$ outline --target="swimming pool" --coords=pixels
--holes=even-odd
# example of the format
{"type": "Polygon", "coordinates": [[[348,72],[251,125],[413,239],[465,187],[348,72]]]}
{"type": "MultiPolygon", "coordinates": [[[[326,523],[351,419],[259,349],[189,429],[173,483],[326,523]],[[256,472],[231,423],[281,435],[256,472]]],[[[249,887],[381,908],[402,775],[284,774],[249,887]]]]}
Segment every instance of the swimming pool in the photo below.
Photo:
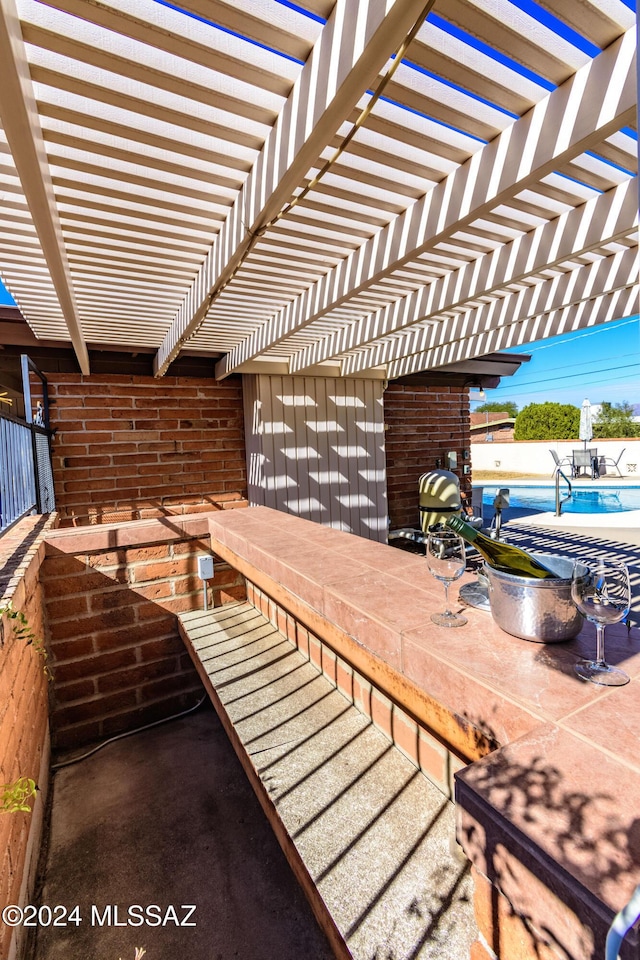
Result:
{"type": "MultiPolygon", "coordinates": [[[[640,509],[640,485],[619,487],[598,485],[594,483],[588,487],[573,487],[572,497],[562,505],[562,513],[583,514],[608,514],[640,509]]],[[[529,486],[511,485],[507,479],[500,486],[477,484],[483,487],[483,514],[491,516],[493,511],[493,501],[499,489],[508,488],[510,492],[510,507],[503,512],[506,520],[516,511],[521,516],[531,512],[555,512],[555,485],[541,485],[529,486]]],[[[567,488],[565,484],[561,484],[561,496],[566,496],[567,488]]]]}

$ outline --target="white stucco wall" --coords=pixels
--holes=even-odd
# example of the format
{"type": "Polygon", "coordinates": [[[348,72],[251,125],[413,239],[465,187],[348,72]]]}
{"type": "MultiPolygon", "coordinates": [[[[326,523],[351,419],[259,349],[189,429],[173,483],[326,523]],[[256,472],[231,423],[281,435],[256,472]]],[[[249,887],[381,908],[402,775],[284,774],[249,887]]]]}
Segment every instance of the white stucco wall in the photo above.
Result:
{"type": "MultiPolygon", "coordinates": [[[[517,472],[550,477],[554,469],[554,462],[550,450],[555,450],[561,459],[566,456],[571,457],[573,449],[582,449],[584,444],[576,439],[568,441],[523,441],[471,443],[471,461],[473,471],[481,470],[499,473],[517,472]]],[[[588,448],[596,448],[599,458],[606,457],[616,460],[624,449],[619,464],[620,472],[631,479],[636,478],[640,483],[640,439],[624,439],[617,440],[593,440],[587,444],[588,448]]],[[[606,476],[617,476],[617,470],[607,463],[606,476]]]]}

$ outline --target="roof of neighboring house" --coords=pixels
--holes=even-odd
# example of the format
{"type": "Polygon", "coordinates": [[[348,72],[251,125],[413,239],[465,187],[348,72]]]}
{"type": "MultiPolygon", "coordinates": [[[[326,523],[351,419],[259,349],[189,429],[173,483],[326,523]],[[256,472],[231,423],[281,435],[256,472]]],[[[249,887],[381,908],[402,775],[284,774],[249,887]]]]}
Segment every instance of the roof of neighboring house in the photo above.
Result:
{"type": "Polygon", "coordinates": [[[470,413],[470,426],[471,430],[479,430],[489,427],[491,428],[499,426],[513,426],[516,419],[505,412],[489,412],[488,417],[486,412],[476,413],[470,413]]]}

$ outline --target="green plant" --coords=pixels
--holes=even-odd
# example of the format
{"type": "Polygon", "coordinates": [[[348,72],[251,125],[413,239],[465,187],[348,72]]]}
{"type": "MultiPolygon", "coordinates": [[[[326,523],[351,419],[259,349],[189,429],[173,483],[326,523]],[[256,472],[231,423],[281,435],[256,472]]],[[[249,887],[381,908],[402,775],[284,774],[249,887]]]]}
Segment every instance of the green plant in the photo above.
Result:
{"type": "MultiPolygon", "coordinates": [[[[31,812],[31,806],[26,802],[30,798],[35,798],[38,787],[34,780],[28,777],[20,776],[15,782],[7,784],[0,784],[0,813],[11,813],[20,811],[31,812]]],[[[44,662],[43,672],[49,682],[53,679],[51,671],[47,664],[48,654],[43,642],[32,630],[24,613],[15,609],[9,599],[0,609],[0,618],[4,616],[11,622],[14,634],[18,639],[25,641],[27,645],[32,645],[44,662]]]]}
{"type": "Polygon", "coordinates": [[[42,658],[44,662],[44,672],[47,680],[51,681],[53,678],[51,671],[47,663],[48,657],[48,653],[42,639],[33,632],[25,615],[22,611],[15,609],[9,599],[0,610],[0,616],[6,616],[9,620],[13,621],[13,630],[14,634],[17,638],[25,641],[27,645],[32,645],[36,651],[42,658]]]}
{"type": "Polygon", "coordinates": [[[483,412],[504,412],[510,417],[516,418],[518,411],[518,407],[515,402],[506,400],[508,401],[488,401],[476,407],[474,412],[478,413],[483,412]]]}
{"type": "MultiPolygon", "coordinates": [[[[141,947],[136,947],[135,949],[135,953],[134,960],[142,960],[142,959],[146,953],[145,949],[141,947]]],[[[122,958],[119,959],[122,960],[122,958]]]]}
{"type": "Polygon", "coordinates": [[[635,437],[640,436],[640,424],[633,421],[634,411],[633,405],[625,402],[614,405],[603,400],[600,410],[593,423],[593,431],[594,437],[599,439],[635,437]]]}
{"type": "Polygon", "coordinates": [[[21,777],[12,784],[0,785],[0,813],[11,813],[19,811],[31,812],[31,808],[27,802],[28,798],[35,798],[38,787],[32,778],[21,777]]]}
{"type": "Polygon", "coordinates": [[[562,404],[555,402],[546,402],[541,404],[532,403],[528,405],[517,415],[514,433],[514,440],[543,440],[578,439],[580,418],[580,409],[570,404],[562,404]]]}

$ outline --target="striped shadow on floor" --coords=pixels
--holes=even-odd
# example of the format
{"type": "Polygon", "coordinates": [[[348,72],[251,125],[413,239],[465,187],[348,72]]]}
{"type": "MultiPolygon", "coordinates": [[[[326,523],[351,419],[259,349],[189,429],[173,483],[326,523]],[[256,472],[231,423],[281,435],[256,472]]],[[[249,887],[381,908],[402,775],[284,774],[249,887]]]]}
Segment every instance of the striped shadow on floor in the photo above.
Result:
{"type": "Polygon", "coordinates": [[[290,863],[338,957],[443,960],[467,960],[476,933],[468,865],[453,853],[454,805],[286,638],[250,603],[232,603],[208,612],[183,613],[179,618],[181,632],[218,713],[290,863]]]}
{"type": "Polygon", "coordinates": [[[632,596],[631,607],[628,623],[634,626],[640,626],[640,547],[634,545],[583,533],[564,529],[541,527],[509,521],[503,528],[505,540],[526,550],[570,557],[576,560],[584,558],[594,559],[600,556],[625,562],[629,570],[632,596]]]}

